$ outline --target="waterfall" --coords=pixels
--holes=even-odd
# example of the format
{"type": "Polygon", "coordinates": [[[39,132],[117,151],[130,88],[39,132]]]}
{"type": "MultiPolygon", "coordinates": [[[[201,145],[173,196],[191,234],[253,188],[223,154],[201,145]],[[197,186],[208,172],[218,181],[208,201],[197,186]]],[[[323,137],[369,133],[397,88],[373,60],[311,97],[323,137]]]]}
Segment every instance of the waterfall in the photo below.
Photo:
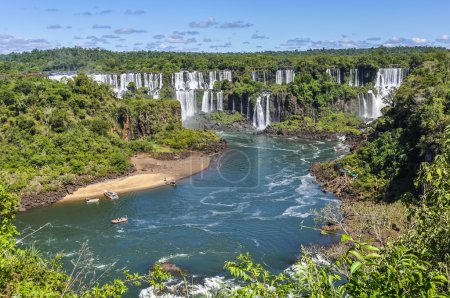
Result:
{"type": "Polygon", "coordinates": [[[336,68],[327,68],[326,72],[335,82],[340,84],[342,83],[341,70],[342,69],[336,68]]]}
{"type": "Polygon", "coordinates": [[[375,84],[376,94],[371,90],[368,91],[366,95],[362,94],[358,98],[359,105],[358,112],[360,116],[366,119],[376,119],[382,115],[381,110],[384,107],[388,105],[388,101],[392,99],[392,97],[396,90],[401,84],[407,75],[409,70],[404,68],[380,68],[377,72],[377,76],[375,84]]]}
{"type": "Polygon", "coordinates": [[[361,81],[360,83],[359,76],[359,70],[357,69],[350,69],[350,75],[349,86],[351,86],[358,87],[363,85],[361,81]]]}
{"type": "Polygon", "coordinates": [[[223,111],[223,91],[218,91],[216,95],[217,95],[217,110],[219,111],[223,111]]]}
{"type": "Polygon", "coordinates": [[[119,94],[119,82],[117,74],[93,74],[89,76],[95,81],[100,83],[104,83],[112,87],[114,93],[119,94]]]}
{"type": "Polygon", "coordinates": [[[144,87],[148,89],[149,94],[153,95],[153,98],[159,98],[159,92],[162,87],[162,73],[123,73],[119,75],[115,74],[94,74],[89,76],[97,82],[104,83],[111,86],[118,97],[121,98],[122,96],[127,90],[128,85],[132,82],[135,84],[137,89],[144,87]]]}
{"type": "MultiPolygon", "coordinates": [[[[124,73],[120,74],[92,74],[88,75],[90,78],[99,83],[103,83],[109,85],[120,99],[127,90],[129,83],[133,82],[136,86],[137,89],[144,87],[146,87],[151,95],[155,98],[159,98],[159,92],[163,85],[162,78],[162,73],[124,73]]],[[[69,74],[61,74],[51,75],[47,78],[54,80],[62,81],[76,76],[76,74],[73,73],[69,74]]]]}
{"type": "MultiPolygon", "coordinates": [[[[211,111],[212,107],[212,101],[210,105],[210,92],[205,90],[202,99],[202,106],[201,111],[205,113],[207,113],[211,111]]],[[[212,99],[212,96],[211,97],[212,99]]]]}
{"type": "Polygon", "coordinates": [[[61,82],[66,82],[71,79],[72,79],[78,75],[74,72],[65,72],[63,73],[52,73],[48,76],[47,77],[48,79],[61,82]]]}
{"type": "Polygon", "coordinates": [[[264,97],[265,95],[266,105],[266,118],[265,116],[266,121],[265,125],[268,126],[270,123],[270,94],[265,94],[264,97]]]}
{"type": "Polygon", "coordinates": [[[195,94],[194,90],[185,90],[187,91],[179,90],[181,91],[176,91],[176,97],[178,101],[179,101],[181,106],[182,120],[185,120],[186,118],[194,116],[196,112],[196,107],[195,94]]]}
{"type": "Polygon", "coordinates": [[[162,79],[162,73],[155,74],[151,73],[144,73],[143,76],[144,79],[143,86],[144,87],[148,88],[149,92],[149,93],[153,94],[153,98],[157,99],[158,97],[159,99],[159,91],[162,87],[163,86],[162,79]]]}
{"type": "Polygon", "coordinates": [[[368,118],[367,101],[367,100],[364,94],[363,93],[359,93],[358,96],[358,102],[359,106],[358,111],[358,115],[363,118],[368,118]]]}
{"type": "Polygon", "coordinates": [[[288,69],[284,70],[277,70],[276,75],[276,84],[282,84],[283,82],[287,84],[288,84],[294,80],[295,76],[295,72],[291,69],[288,69]]]}
{"type": "MultiPolygon", "coordinates": [[[[195,89],[203,89],[204,84],[203,79],[202,73],[198,72],[186,72],[183,71],[172,74],[172,81],[174,88],[176,92],[176,99],[180,102],[181,108],[182,119],[183,121],[189,117],[195,116],[196,110],[196,102],[195,89]]],[[[209,95],[206,91],[203,96],[202,103],[202,111],[205,110],[209,111],[208,97],[209,95]]]]}
{"type": "Polygon", "coordinates": [[[283,81],[283,71],[281,70],[277,70],[276,73],[276,84],[280,84],[281,85],[283,81]]]}
{"type": "Polygon", "coordinates": [[[214,94],[209,92],[210,91],[206,91],[209,93],[210,101],[210,112],[213,112],[214,110],[214,94]]]}
{"type": "Polygon", "coordinates": [[[295,76],[295,72],[292,70],[287,70],[285,71],[286,77],[286,84],[288,84],[294,80],[295,76]]]}
{"type": "Polygon", "coordinates": [[[253,126],[258,130],[264,130],[270,123],[270,93],[263,93],[263,95],[257,97],[253,115],[253,126]],[[263,101],[265,101],[265,110],[264,112],[262,100],[263,101]]]}
{"type": "Polygon", "coordinates": [[[214,84],[216,81],[220,81],[227,80],[231,82],[232,80],[232,72],[229,70],[222,70],[220,71],[210,71],[209,74],[209,89],[211,89],[212,90],[214,88],[214,84]]]}
{"type": "Polygon", "coordinates": [[[174,73],[172,76],[172,80],[173,86],[175,90],[185,90],[186,88],[186,86],[184,80],[184,73],[182,72],[177,72],[179,73],[174,73]]]}
{"type": "Polygon", "coordinates": [[[262,82],[265,84],[263,85],[267,85],[268,81],[268,73],[265,71],[252,71],[252,79],[253,81],[262,82]],[[261,77],[262,75],[262,79],[261,77]]]}

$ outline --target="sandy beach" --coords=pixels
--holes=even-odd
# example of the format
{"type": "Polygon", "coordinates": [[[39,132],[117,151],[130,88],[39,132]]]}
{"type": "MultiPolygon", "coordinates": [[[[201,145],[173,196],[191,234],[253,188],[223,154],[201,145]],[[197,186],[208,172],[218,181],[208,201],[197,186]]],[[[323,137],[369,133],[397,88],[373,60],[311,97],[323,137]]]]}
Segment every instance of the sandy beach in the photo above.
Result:
{"type": "Polygon", "coordinates": [[[157,159],[145,154],[138,155],[131,158],[131,162],[134,164],[135,170],[130,176],[114,179],[103,182],[93,184],[80,188],[57,202],[62,203],[70,201],[81,200],[88,198],[103,197],[104,190],[108,190],[121,193],[138,190],[154,188],[165,185],[164,178],[167,178],[168,181],[176,181],[188,177],[205,169],[210,166],[211,157],[194,151],[189,157],[170,160],[163,160],[157,159]]]}

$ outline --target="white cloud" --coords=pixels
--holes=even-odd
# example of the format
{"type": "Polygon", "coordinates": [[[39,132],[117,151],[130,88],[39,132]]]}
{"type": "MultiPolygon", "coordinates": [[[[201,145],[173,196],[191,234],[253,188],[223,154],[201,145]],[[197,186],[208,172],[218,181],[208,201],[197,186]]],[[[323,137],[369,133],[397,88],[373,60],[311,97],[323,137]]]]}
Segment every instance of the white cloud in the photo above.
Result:
{"type": "Polygon", "coordinates": [[[251,38],[254,39],[269,39],[269,37],[262,35],[256,34],[256,33],[252,35],[251,38]]]}
{"type": "Polygon", "coordinates": [[[450,43],[450,36],[446,34],[443,35],[439,38],[438,38],[435,40],[441,43],[450,43]]]}
{"type": "Polygon", "coordinates": [[[253,24],[247,23],[246,23],[243,21],[236,21],[234,22],[226,22],[221,25],[220,28],[225,29],[232,29],[241,28],[245,28],[253,26],[253,24]]]}
{"type": "Polygon", "coordinates": [[[185,38],[185,36],[173,34],[173,35],[168,36],[165,41],[169,43],[180,43],[182,44],[193,43],[197,42],[195,38],[185,38]]]}
{"type": "Polygon", "coordinates": [[[189,26],[192,28],[208,28],[213,26],[217,24],[214,17],[209,17],[208,20],[204,21],[193,21],[189,23],[189,26]]]}
{"type": "Polygon", "coordinates": [[[148,31],[144,30],[139,30],[131,28],[121,28],[114,31],[116,32],[114,33],[119,34],[128,34],[141,33],[145,33],[148,31]]]}
{"type": "Polygon", "coordinates": [[[19,37],[15,37],[7,34],[0,35],[0,53],[4,54],[12,52],[18,52],[29,51],[35,49],[47,49],[52,47],[51,43],[45,39],[40,38],[36,39],[31,39],[19,37]]]}
{"type": "Polygon", "coordinates": [[[422,43],[426,43],[429,41],[425,38],[413,37],[411,40],[415,43],[422,44],[422,43]]]}

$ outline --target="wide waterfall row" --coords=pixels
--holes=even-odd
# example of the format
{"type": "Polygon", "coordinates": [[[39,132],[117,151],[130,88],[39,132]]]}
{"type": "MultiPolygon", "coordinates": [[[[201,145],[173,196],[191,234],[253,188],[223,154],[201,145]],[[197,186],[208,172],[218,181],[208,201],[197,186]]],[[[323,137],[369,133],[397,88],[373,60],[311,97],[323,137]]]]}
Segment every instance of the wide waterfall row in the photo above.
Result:
{"type": "MultiPolygon", "coordinates": [[[[143,87],[147,88],[149,93],[153,95],[154,98],[159,98],[159,92],[163,85],[161,73],[124,73],[119,75],[117,74],[93,74],[87,75],[92,79],[97,82],[106,84],[112,87],[117,96],[120,97],[127,91],[130,83],[134,83],[136,88],[138,89],[143,87]]],[[[74,78],[77,74],[74,73],[70,74],[61,74],[51,75],[47,77],[52,80],[61,81],[66,81],[69,79],[74,78]]]]}
{"type": "Polygon", "coordinates": [[[276,84],[280,84],[284,83],[288,84],[294,80],[295,76],[295,72],[291,69],[287,69],[285,70],[277,70],[276,75],[276,84]]]}
{"type": "Polygon", "coordinates": [[[172,75],[172,82],[175,90],[187,90],[206,89],[207,85],[204,80],[202,72],[195,71],[193,72],[182,71],[176,73],[172,75]]]}
{"type": "Polygon", "coordinates": [[[370,89],[366,94],[359,94],[358,99],[358,115],[366,119],[375,119],[381,116],[381,109],[388,105],[398,87],[399,87],[408,73],[408,69],[402,68],[382,68],[377,71],[375,86],[376,94],[370,89]]]}
{"type": "Polygon", "coordinates": [[[263,93],[262,95],[257,97],[256,102],[253,113],[253,126],[258,130],[264,130],[270,123],[270,93],[263,93]]]}
{"type": "Polygon", "coordinates": [[[191,72],[185,71],[178,72],[172,75],[172,83],[175,90],[195,90],[200,89],[204,90],[209,89],[213,89],[214,83],[217,81],[221,81],[225,80],[232,81],[232,74],[230,70],[224,70],[220,71],[209,71],[209,80],[207,83],[205,80],[202,72],[196,71],[191,72]]]}
{"type": "Polygon", "coordinates": [[[204,90],[201,107],[201,111],[207,113],[217,111],[223,111],[223,91],[215,92],[212,91],[214,83],[217,81],[221,81],[225,80],[232,81],[232,76],[231,71],[224,70],[226,71],[209,71],[209,84],[204,80],[202,72],[196,71],[192,72],[182,71],[172,75],[172,83],[176,92],[176,99],[181,103],[182,120],[195,115],[198,111],[196,97],[196,90],[204,90]]]}
{"type": "Polygon", "coordinates": [[[341,69],[337,68],[327,68],[326,73],[330,76],[331,76],[334,82],[341,84],[343,80],[342,79],[341,69]]]}

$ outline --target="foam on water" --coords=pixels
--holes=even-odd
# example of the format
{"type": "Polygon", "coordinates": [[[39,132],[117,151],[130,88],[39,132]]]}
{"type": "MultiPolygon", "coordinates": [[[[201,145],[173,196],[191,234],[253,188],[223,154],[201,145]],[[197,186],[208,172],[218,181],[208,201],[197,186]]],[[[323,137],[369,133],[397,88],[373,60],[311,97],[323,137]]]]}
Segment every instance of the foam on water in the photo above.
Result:
{"type": "Polygon", "coordinates": [[[186,286],[183,281],[171,280],[165,284],[169,291],[169,293],[156,294],[153,286],[146,289],[141,290],[138,298],[182,298],[185,296],[180,296],[177,292],[182,292],[187,285],[191,297],[199,297],[210,298],[217,297],[217,292],[225,287],[232,290],[232,291],[236,291],[239,287],[239,285],[236,285],[233,280],[228,280],[221,276],[208,277],[204,278],[199,278],[195,276],[192,276],[192,279],[198,281],[193,283],[189,282],[186,286]]]}
{"type": "Polygon", "coordinates": [[[179,253],[177,254],[173,254],[166,256],[163,257],[158,260],[157,263],[164,263],[169,261],[170,260],[184,258],[188,258],[191,256],[188,254],[183,253],[179,253]]]}
{"type": "Polygon", "coordinates": [[[310,216],[311,214],[307,212],[304,212],[304,206],[291,206],[284,211],[282,215],[285,216],[302,218],[306,218],[310,216]]]}

